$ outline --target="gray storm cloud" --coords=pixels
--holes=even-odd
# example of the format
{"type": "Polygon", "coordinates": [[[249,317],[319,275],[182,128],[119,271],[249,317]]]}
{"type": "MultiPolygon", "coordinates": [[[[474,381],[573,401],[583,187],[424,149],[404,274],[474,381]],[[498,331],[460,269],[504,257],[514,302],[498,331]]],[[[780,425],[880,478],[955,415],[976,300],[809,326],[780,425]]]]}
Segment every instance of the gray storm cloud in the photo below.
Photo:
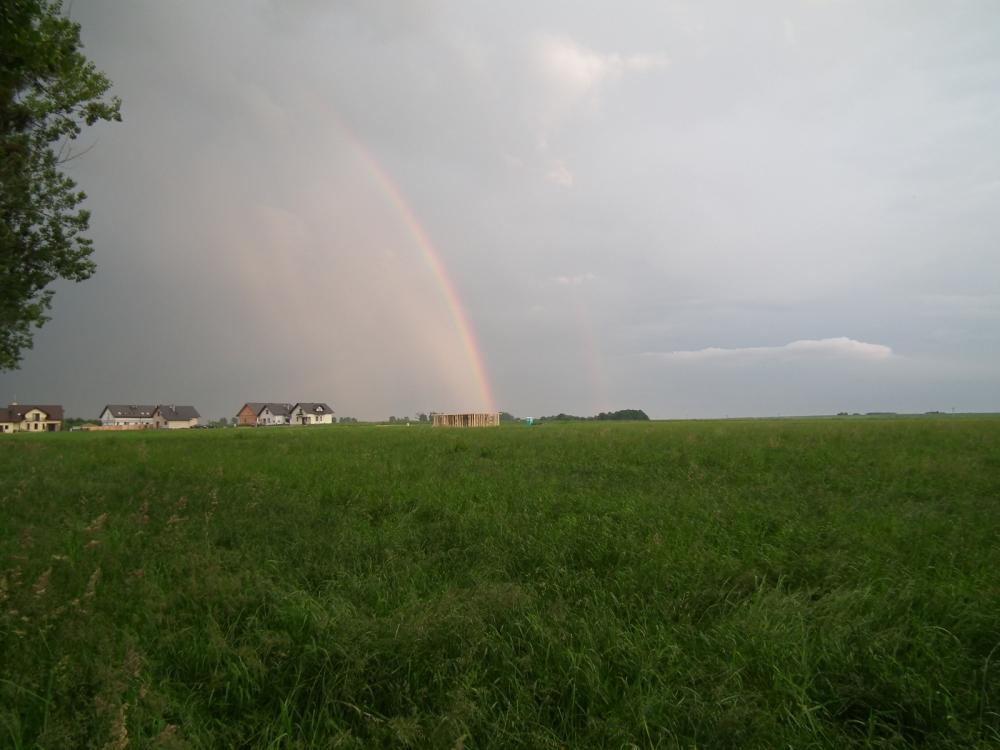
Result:
{"type": "Polygon", "coordinates": [[[105,403],[194,403],[206,417],[232,416],[245,400],[324,400],[342,415],[370,418],[481,406],[475,350],[477,346],[498,407],[522,415],[638,407],[657,417],[816,413],[850,411],[996,410],[1000,364],[997,243],[1000,233],[1000,47],[1000,17],[988,0],[954,3],[787,2],[778,4],[521,2],[469,5],[444,0],[236,2],[75,1],[87,54],[109,75],[124,103],[122,124],[98,128],[70,172],[88,194],[98,270],[91,282],[58,287],[53,321],[40,331],[22,370],[0,377],[9,398],[64,403],[71,415],[94,416],[105,403]],[[465,341],[448,294],[452,286],[476,341],[465,341]]]}

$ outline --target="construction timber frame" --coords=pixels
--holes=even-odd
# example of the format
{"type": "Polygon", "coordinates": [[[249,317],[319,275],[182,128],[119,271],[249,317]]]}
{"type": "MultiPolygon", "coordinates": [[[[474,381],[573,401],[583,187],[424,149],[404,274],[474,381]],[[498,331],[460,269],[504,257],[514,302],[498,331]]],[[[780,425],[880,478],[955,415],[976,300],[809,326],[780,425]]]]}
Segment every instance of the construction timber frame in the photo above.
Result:
{"type": "Polygon", "coordinates": [[[433,427],[476,427],[499,426],[500,422],[500,413],[463,413],[459,414],[433,414],[433,427]]]}

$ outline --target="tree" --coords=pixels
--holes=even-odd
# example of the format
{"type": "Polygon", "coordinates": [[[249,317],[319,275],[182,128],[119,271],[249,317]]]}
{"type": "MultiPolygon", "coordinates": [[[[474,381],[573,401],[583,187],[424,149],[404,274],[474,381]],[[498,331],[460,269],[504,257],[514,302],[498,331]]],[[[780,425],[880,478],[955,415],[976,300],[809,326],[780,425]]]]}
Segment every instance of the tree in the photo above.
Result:
{"type": "Polygon", "coordinates": [[[630,421],[647,421],[650,419],[643,410],[635,409],[626,409],[614,412],[602,412],[593,419],[604,421],[605,420],[630,421]]]}
{"type": "Polygon", "coordinates": [[[53,291],[47,287],[58,278],[79,282],[93,275],[92,241],[82,236],[89,226],[90,212],[76,207],[87,197],[59,168],[73,156],[70,146],[83,129],[100,121],[121,121],[118,97],[104,98],[112,84],[81,52],[80,26],[62,15],[62,0],[4,0],[0,5],[0,372],[18,368],[24,350],[33,347],[33,331],[47,322],[53,291]]]}

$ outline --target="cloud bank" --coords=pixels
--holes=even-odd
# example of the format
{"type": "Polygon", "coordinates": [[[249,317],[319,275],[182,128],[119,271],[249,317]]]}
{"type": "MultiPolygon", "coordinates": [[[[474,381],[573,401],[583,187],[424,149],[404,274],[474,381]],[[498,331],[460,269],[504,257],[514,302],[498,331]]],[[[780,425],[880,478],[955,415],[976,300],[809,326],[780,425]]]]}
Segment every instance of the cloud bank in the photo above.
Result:
{"type": "Polygon", "coordinates": [[[668,360],[681,361],[737,360],[781,357],[812,358],[819,357],[845,359],[886,360],[894,356],[891,348],[887,346],[862,342],[845,337],[839,337],[817,340],[798,340],[782,346],[772,347],[724,348],[713,347],[689,351],[676,351],[648,354],[668,360]]]}

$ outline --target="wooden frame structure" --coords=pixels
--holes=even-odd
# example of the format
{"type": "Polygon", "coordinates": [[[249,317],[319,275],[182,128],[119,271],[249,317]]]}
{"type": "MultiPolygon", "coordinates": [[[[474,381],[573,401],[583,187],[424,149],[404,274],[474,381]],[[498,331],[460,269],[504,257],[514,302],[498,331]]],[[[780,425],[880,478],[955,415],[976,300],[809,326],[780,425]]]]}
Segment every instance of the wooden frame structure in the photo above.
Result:
{"type": "Polygon", "coordinates": [[[433,427],[478,427],[499,426],[500,422],[500,413],[460,413],[458,414],[433,414],[433,427]]]}

